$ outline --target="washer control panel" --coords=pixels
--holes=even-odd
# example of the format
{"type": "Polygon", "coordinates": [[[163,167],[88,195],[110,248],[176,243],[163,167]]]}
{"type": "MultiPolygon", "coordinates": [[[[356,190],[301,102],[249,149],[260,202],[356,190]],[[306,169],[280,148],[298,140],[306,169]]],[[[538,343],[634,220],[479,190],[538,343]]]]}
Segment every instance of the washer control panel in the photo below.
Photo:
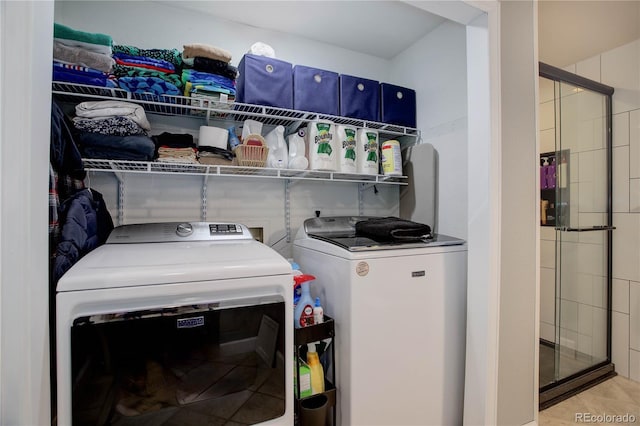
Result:
{"type": "Polygon", "coordinates": [[[155,223],[124,225],[114,228],[109,237],[106,243],[147,243],[170,242],[193,241],[217,241],[240,240],[250,240],[254,239],[248,228],[244,225],[236,223],[187,222],[171,222],[169,223],[155,223]]]}

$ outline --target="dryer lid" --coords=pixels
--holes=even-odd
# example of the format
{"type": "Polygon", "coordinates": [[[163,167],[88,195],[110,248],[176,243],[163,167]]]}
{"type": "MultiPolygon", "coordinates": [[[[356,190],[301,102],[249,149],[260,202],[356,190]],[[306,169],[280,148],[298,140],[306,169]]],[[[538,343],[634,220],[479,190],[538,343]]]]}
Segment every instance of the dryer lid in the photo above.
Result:
{"type": "Polygon", "coordinates": [[[165,222],[161,223],[150,223],[123,225],[117,227],[110,233],[107,244],[153,243],[158,242],[206,241],[248,240],[253,238],[248,228],[244,225],[235,223],[201,222],[165,222]]]}

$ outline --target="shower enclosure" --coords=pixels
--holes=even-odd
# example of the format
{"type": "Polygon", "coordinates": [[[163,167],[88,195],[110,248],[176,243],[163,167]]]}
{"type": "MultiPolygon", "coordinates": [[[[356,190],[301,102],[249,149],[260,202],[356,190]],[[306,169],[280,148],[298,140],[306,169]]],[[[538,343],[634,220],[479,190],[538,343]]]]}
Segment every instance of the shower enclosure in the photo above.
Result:
{"type": "Polygon", "coordinates": [[[540,407],[544,408],[578,392],[615,374],[611,358],[611,287],[612,201],[611,100],[613,88],[542,63],[540,67],[540,278],[540,407]]]}

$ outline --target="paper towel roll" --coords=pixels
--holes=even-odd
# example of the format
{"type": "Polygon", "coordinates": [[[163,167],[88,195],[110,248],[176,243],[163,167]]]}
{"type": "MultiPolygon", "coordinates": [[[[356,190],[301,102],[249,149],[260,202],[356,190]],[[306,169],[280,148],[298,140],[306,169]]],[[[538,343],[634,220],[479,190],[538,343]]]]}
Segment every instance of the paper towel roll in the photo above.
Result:
{"type": "Polygon", "coordinates": [[[222,128],[210,126],[200,126],[198,144],[198,146],[216,147],[223,149],[227,149],[228,136],[229,136],[228,130],[222,128]]]}

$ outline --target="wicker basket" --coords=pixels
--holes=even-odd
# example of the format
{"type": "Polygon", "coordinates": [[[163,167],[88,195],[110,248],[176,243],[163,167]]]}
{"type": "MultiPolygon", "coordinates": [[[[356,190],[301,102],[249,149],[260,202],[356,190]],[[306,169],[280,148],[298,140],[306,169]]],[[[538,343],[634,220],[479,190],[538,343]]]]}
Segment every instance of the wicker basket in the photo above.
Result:
{"type": "Polygon", "coordinates": [[[269,149],[267,146],[248,145],[242,144],[236,147],[234,151],[236,156],[237,165],[247,167],[265,167],[269,149]]]}

